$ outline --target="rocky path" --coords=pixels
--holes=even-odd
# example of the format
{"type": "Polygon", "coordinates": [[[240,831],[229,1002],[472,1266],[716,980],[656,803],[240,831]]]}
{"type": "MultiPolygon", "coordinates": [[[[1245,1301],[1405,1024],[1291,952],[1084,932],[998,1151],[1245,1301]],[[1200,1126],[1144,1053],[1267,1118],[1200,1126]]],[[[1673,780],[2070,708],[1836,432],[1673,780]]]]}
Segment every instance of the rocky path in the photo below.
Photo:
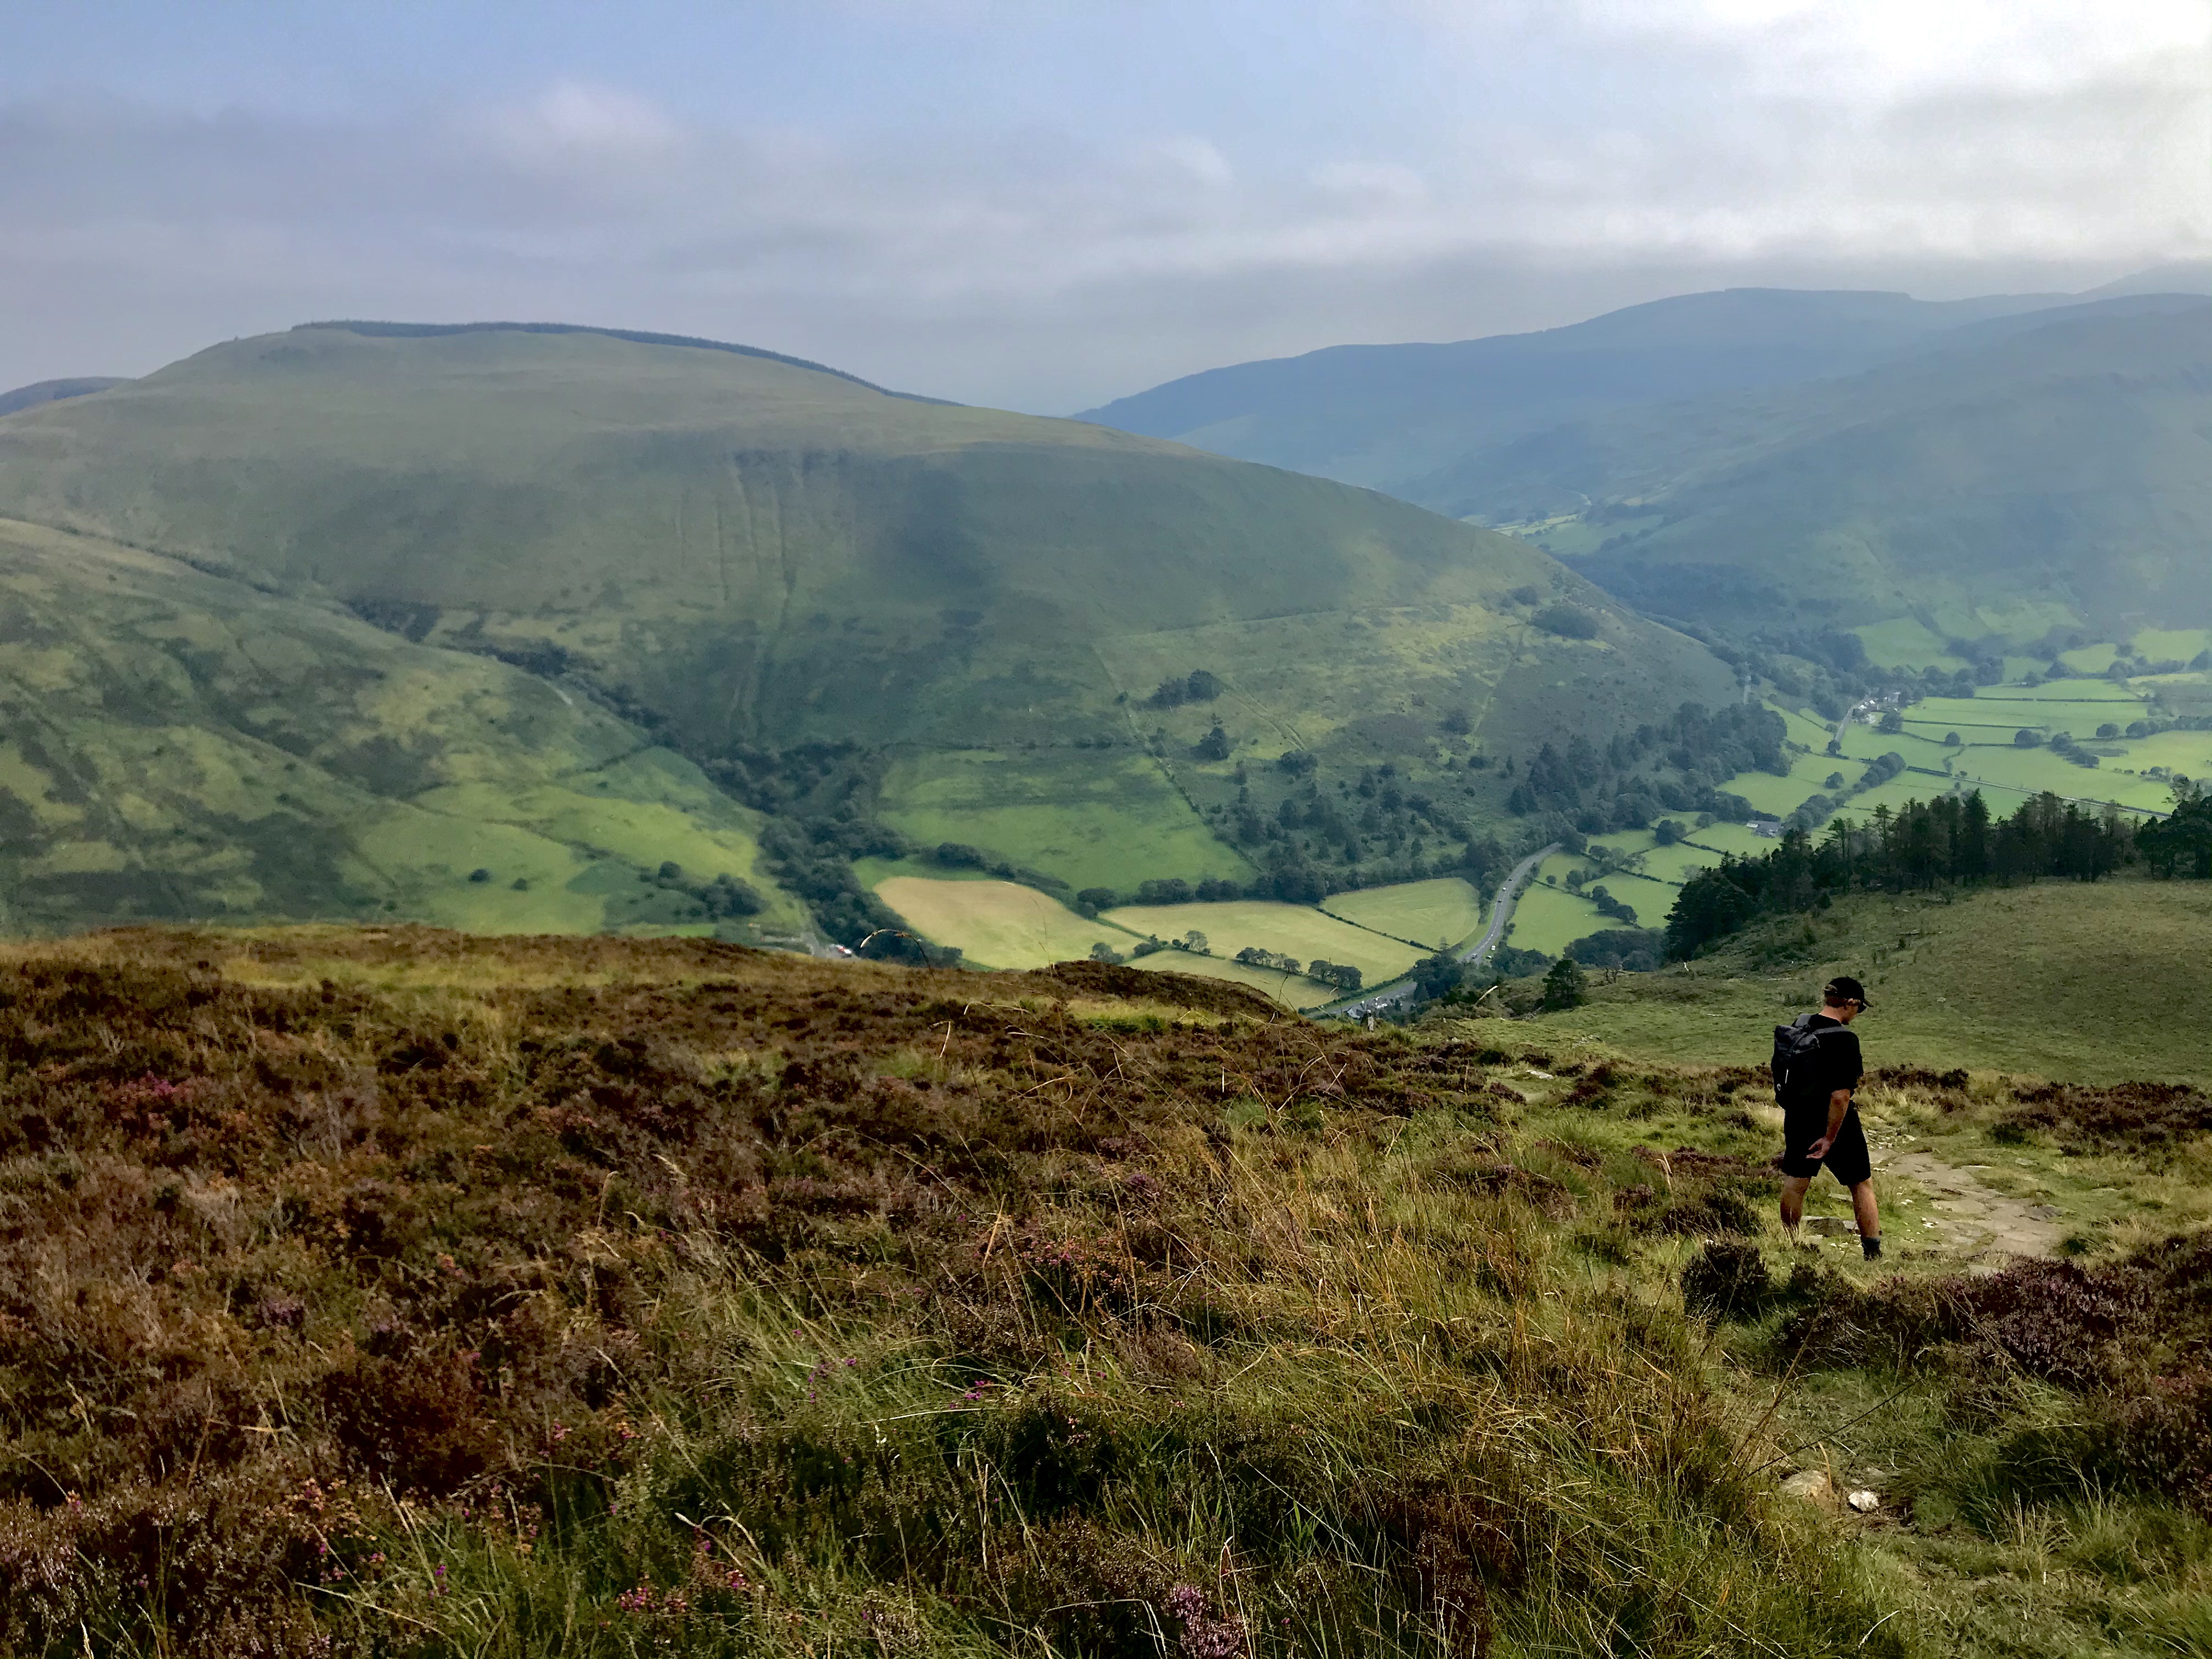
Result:
{"type": "Polygon", "coordinates": [[[1893,1145],[1874,1152],[1877,1176],[1910,1180],[1929,1196],[1931,1214],[1906,1231],[1921,1237],[1901,1237],[1897,1242],[1905,1248],[1933,1249],[1963,1260],[1975,1268],[1995,1270],[2017,1257],[2057,1255],[2065,1234],[2061,1212],[2053,1206],[2012,1196],[1983,1182],[1977,1177],[1994,1166],[1984,1164],[1953,1165],[1924,1149],[1893,1145]]]}

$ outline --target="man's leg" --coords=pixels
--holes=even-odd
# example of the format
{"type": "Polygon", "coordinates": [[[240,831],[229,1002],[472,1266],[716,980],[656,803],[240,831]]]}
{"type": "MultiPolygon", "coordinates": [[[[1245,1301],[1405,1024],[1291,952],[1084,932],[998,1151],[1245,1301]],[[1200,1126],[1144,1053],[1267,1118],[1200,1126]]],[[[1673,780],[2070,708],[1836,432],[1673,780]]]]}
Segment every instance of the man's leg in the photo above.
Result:
{"type": "Polygon", "coordinates": [[[1881,1226],[1872,1178],[1869,1177],[1850,1186],[1850,1190],[1856,1225],[1863,1241],[1863,1249],[1869,1260],[1879,1256],[1881,1226]]]}
{"type": "Polygon", "coordinates": [[[1797,1243],[1806,1195],[1810,1185],[1810,1177],[1787,1176],[1783,1180],[1779,1202],[1780,1218],[1792,1243],[1797,1243]]]}

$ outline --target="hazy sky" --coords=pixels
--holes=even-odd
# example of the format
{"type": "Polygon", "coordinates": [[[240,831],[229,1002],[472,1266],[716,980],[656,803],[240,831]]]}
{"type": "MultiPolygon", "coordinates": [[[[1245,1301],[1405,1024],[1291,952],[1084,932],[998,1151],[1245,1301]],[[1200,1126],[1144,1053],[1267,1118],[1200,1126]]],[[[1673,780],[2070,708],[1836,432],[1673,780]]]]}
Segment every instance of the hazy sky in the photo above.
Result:
{"type": "Polygon", "coordinates": [[[1660,294],[1745,283],[1903,288],[1927,295],[2085,287],[2157,262],[2212,255],[2212,6],[2204,0],[876,0],[380,1],[375,5],[73,0],[11,9],[0,54],[0,388],[55,374],[141,373],[219,339],[325,317],[564,319],[702,334],[797,352],[906,389],[1059,413],[1213,364],[1352,340],[1449,338],[1555,324],[1660,294]]]}

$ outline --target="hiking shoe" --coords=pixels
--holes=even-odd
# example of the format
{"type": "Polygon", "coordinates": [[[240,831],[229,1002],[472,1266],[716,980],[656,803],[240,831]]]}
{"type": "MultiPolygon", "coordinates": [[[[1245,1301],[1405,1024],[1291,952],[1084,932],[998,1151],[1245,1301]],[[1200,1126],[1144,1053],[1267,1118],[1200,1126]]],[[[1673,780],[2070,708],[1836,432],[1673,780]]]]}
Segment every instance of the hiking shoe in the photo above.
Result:
{"type": "Polygon", "coordinates": [[[1881,1238],[1878,1236],[1861,1237],[1863,1259],[1869,1261],[1881,1259],[1881,1238]]]}

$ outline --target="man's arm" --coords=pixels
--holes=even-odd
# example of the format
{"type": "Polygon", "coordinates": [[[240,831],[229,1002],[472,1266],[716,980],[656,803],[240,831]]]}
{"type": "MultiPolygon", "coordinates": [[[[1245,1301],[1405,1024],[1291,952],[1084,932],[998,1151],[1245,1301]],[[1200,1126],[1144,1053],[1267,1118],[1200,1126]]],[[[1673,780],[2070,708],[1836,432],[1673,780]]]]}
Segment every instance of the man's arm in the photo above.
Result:
{"type": "Polygon", "coordinates": [[[1849,1087],[1834,1089],[1830,1097],[1828,1119],[1824,1134],[1807,1149],[1806,1158],[1816,1161],[1824,1158],[1839,1131],[1851,1103],[1852,1090],[1849,1087]]]}

